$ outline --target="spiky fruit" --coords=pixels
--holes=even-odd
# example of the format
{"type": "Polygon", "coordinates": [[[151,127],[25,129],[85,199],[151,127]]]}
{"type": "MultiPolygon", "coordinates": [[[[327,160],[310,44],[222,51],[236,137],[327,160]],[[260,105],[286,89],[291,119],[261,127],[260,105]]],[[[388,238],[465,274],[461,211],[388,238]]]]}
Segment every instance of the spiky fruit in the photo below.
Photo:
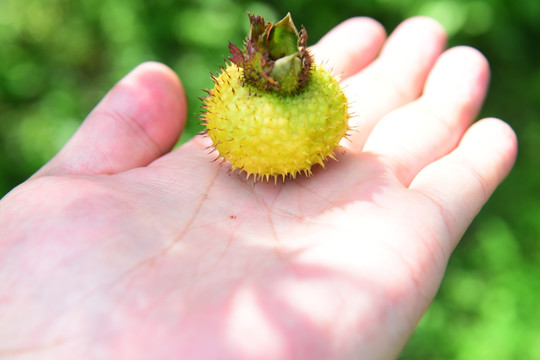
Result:
{"type": "Polygon", "coordinates": [[[298,33],[289,14],[277,24],[267,23],[260,17],[250,16],[251,30],[242,51],[230,43],[231,61],[214,80],[215,85],[204,101],[204,122],[207,134],[213,142],[213,149],[219,152],[220,157],[230,162],[233,170],[238,169],[257,180],[288,177],[295,178],[300,172],[310,177],[312,165],[317,164],[324,166],[326,158],[334,158],[334,151],[348,131],[348,102],[337,80],[321,66],[313,65],[311,57],[306,47],[307,36],[304,28],[298,33]]]}

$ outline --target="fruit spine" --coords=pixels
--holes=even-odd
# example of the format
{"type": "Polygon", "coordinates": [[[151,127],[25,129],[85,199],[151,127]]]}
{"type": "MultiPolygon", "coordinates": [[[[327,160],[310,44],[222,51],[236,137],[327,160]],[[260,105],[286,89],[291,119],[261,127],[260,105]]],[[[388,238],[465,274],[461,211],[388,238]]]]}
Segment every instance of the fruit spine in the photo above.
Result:
{"type": "Polygon", "coordinates": [[[294,179],[300,172],[310,177],[312,165],[318,164],[324,167],[326,158],[335,158],[334,152],[349,129],[348,102],[337,80],[322,67],[314,64],[306,46],[307,34],[304,28],[298,32],[289,13],[284,19],[275,24],[266,22],[259,16],[249,15],[251,27],[243,51],[230,42],[229,49],[231,53],[230,62],[217,77],[213,76],[215,86],[204,100],[203,122],[206,127],[205,132],[213,142],[212,151],[218,151],[222,161],[229,161],[232,169],[244,172],[256,181],[290,177],[294,179]]]}

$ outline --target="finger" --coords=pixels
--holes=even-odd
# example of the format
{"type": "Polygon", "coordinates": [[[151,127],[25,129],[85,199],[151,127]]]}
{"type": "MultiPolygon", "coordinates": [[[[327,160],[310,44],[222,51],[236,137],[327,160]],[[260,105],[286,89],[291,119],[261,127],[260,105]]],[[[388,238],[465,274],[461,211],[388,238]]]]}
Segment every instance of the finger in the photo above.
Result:
{"type": "Polygon", "coordinates": [[[326,35],[316,44],[309,51],[314,55],[316,62],[323,65],[342,80],[354,74],[372,62],[378,53],[385,38],[385,31],[381,24],[371,18],[361,17],[355,17],[347,20],[337,26],[326,35]]]}
{"type": "Polygon", "coordinates": [[[497,187],[508,174],[514,163],[517,151],[517,138],[512,129],[505,123],[497,119],[486,119],[476,123],[468,130],[457,148],[452,152],[439,160],[432,163],[422,170],[411,183],[410,188],[426,196],[435,207],[433,214],[440,214],[440,219],[434,223],[444,227],[447,234],[447,243],[442,244],[449,252],[456,246],[457,242],[473,219],[497,187]]]}
{"type": "Polygon", "coordinates": [[[350,120],[350,124],[355,130],[351,137],[353,149],[361,150],[365,141],[372,129],[382,116],[402,105],[417,98],[420,94],[427,76],[433,65],[443,50],[446,42],[446,37],[443,29],[440,24],[428,18],[416,17],[403,22],[391,35],[387,41],[378,59],[362,71],[344,81],[345,90],[351,104],[351,110],[354,115],[350,120]]]}
{"type": "Polygon", "coordinates": [[[383,118],[376,126],[365,145],[364,151],[378,155],[390,168],[401,182],[406,186],[423,167],[454,149],[467,128],[477,115],[485,97],[489,80],[489,66],[483,55],[476,50],[466,47],[457,47],[446,52],[440,57],[429,76],[422,97],[409,105],[394,111],[383,118]]]}
{"type": "Polygon", "coordinates": [[[54,174],[108,174],[120,172],[132,168],[146,165],[172,148],[179,136],[185,123],[186,101],[180,81],[173,71],[160,63],[144,63],[136,68],[115,85],[90,114],[78,130],[59,153],[33,176],[40,176],[54,174]]]}

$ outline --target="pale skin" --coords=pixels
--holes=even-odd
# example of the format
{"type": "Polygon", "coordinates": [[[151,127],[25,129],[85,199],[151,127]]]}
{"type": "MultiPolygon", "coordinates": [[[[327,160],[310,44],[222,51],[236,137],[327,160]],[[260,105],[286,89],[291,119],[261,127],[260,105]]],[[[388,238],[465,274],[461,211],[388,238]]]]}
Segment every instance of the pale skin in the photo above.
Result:
{"type": "Polygon", "coordinates": [[[518,149],[515,134],[507,124],[495,117],[474,122],[488,86],[489,64],[479,52],[466,46],[445,50],[445,35],[439,24],[423,17],[406,20],[387,39],[381,25],[368,18],[352,18],[333,29],[312,50],[317,60],[340,74],[355,115],[350,122],[355,129],[337,160],[315,169],[312,179],[255,184],[219,165],[207,151],[208,140],[198,136],[171,152],[186,120],[186,98],[176,74],[162,64],[146,63],[133,70],[105,96],[62,150],[39,171],[0,201],[0,358],[25,359],[391,359],[397,357],[439,287],[450,254],[477,213],[511,169],[518,149]]]}

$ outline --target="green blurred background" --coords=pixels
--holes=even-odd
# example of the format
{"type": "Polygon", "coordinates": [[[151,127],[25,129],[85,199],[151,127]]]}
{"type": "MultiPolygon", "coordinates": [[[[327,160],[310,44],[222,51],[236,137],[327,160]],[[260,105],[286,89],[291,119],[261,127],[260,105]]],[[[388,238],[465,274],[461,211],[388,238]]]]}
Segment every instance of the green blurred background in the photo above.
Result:
{"type": "Polygon", "coordinates": [[[520,154],[514,172],[495,194],[472,225],[450,261],[448,272],[437,297],[402,354],[401,359],[540,359],[540,244],[540,165],[540,65],[540,0],[534,0],[331,0],[281,0],[272,2],[232,0],[101,0],[0,0],[0,197],[24,180],[59,150],[91,109],[113,84],[140,62],[154,60],[166,63],[180,75],[189,97],[189,125],[181,141],[188,139],[199,131],[196,119],[203,88],[210,87],[209,71],[215,72],[227,54],[228,41],[241,43],[248,29],[246,11],[261,14],[269,20],[278,20],[290,10],[297,25],[304,24],[308,30],[311,44],[340,22],[352,16],[365,15],[379,20],[389,32],[401,21],[413,15],[429,15],[439,20],[449,32],[450,45],[467,44],[479,49],[489,58],[492,68],[492,86],[481,116],[496,116],[507,120],[517,132],[520,140],[520,154]]]}

